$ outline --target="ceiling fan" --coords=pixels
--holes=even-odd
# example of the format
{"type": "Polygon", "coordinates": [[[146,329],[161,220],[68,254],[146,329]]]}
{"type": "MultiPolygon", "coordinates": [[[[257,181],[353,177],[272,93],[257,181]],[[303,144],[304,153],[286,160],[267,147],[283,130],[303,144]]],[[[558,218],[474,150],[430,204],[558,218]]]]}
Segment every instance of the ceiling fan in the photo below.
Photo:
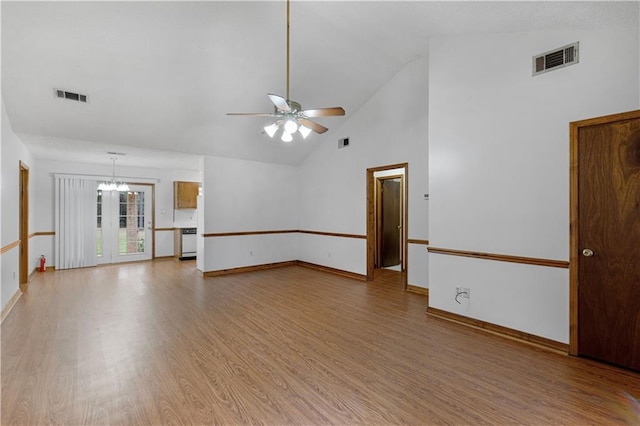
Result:
{"type": "Polygon", "coordinates": [[[267,95],[274,105],[274,112],[270,113],[227,113],[227,115],[248,116],[274,117],[275,121],[271,124],[264,127],[265,132],[272,138],[282,126],[282,134],[281,139],[285,142],[289,142],[293,140],[293,134],[298,130],[304,139],[313,131],[319,134],[326,132],[328,128],[309,119],[311,118],[335,116],[344,116],[346,111],[341,107],[334,107],[303,110],[300,103],[290,100],[289,79],[290,49],[290,0],[287,0],[287,24],[286,29],[287,33],[286,48],[286,98],[278,95],[272,94],[267,95]]]}

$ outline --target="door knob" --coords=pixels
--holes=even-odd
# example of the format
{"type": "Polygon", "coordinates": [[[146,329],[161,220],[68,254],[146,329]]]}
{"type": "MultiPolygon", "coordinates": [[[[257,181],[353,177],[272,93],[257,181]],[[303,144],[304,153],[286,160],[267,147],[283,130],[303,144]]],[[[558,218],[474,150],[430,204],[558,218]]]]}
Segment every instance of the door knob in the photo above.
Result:
{"type": "Polygon", "coordinates": [[[588,257],[590,257],[594,255],[594,252],[590,249],[586,248],[582,250],[582,252],[583,256],[588,257]]]}

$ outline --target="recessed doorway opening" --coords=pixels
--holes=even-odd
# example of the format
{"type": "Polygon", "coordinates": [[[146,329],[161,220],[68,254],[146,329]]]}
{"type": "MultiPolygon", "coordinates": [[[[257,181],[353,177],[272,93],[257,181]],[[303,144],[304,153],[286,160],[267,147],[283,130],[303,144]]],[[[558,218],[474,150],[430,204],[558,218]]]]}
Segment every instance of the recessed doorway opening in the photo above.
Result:
{"type": "Polygon", "coordinates": [[[393,281],[400,281],[405,289],[407,284],[406,276],[407,266],[407,197],[408,163],[397,164],[367,169],[367,280],[374,280],[374,274],[384,272],[384,276],[396,276],[393,281]]]}

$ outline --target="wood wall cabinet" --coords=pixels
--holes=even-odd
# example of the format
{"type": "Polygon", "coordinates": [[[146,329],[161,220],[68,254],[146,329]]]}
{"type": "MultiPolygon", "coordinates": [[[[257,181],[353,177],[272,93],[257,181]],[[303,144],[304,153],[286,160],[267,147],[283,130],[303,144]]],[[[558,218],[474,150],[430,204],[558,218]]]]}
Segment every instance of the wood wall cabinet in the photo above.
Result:
{"type": "Polygon", "coordinates": [[[199,182],[192,182],[174,181],[174,209],[197,209],[197,197],[199,193],[199,182]]]}

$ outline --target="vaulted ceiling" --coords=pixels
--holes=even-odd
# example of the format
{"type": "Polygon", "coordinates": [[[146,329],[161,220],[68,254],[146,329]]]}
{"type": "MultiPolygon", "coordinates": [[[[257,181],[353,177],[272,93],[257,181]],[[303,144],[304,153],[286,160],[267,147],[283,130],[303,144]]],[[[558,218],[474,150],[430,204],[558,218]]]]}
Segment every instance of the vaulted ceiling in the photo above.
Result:
{"type": "Polygon", "coordinates": [[[317,119],[331,131],[288,144],[261,133],[266,118],[230,117],[225,112],[270,112],[273,108],[266,93],[285,95],[286,3],[281,1],[71,2],[2,2],[2,96],[14,130],[37,157],[109,163],[108,150],[125,151],[129,155],[123,164],[153,166],[190,164],[197,155],[212,155],[298,165],[320,142],[337,138],[336,129],[409,61],[427,56],[431,37],[460,34],[576,28],[583,29],[639,26],[638,2],[570,2],[293,1],[291,7],[291,98],[306,108],[344,106],[348,116],[317,119]],[[88,95],[87,104],[54,97],[54,88],[88,95]]]}

